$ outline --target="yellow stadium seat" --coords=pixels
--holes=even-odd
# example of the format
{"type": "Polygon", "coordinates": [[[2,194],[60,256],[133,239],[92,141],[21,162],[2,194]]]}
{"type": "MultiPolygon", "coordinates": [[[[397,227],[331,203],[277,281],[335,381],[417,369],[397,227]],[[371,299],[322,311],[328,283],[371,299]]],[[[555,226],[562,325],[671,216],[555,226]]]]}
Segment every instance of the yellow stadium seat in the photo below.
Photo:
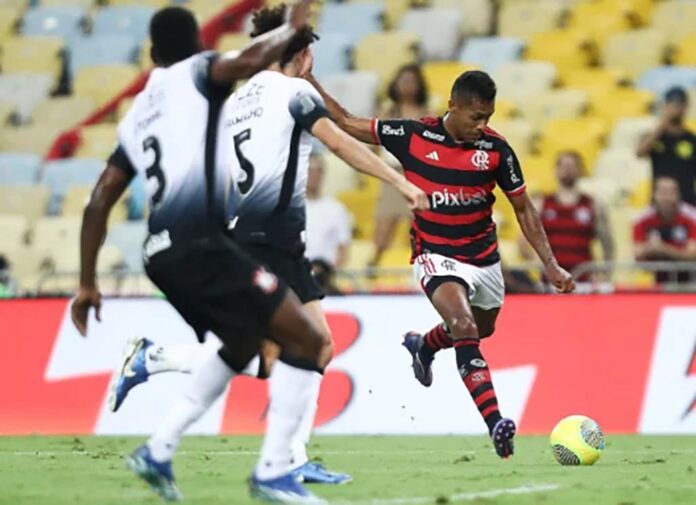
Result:
{"type": "Polygon", "coordinates": [[[3,41],[12,37],[15,33],[15,29],[18,21],[21,15],[21,10],[14,6],[4,5],[0,4],[0,44],[1,46],[3,41]]]}
{"type": "MultiPolygon", "coordinates": [[[[495,188],[494,193],[496,201],[493,207],[493,219],[496,224],[498,237],[507,240],[514,240],[519,232],[514,210],[505,194],[501,191],[499,187],[495,188]]],[[[524,173],[524,165],[523,170],[524,173]]]]}
{"type": "Polygon", "coordinates": [[[572,28],[584,32],[599,47],[603,46],[608,37],[628,30],[635,26],[634,20],[630,12],[623,8],[620,1],[610,0],[608,1],[592,1],[582,2],[575,5],[572,10],[569,25],[572,28]]]}
{"type": "Polygon", "coordinates": [[[555,161],[556,153],[551,154],[543,153],[542,155],[530,156],[525,157],[520,161],[526,184],[530,194],[547,194],[555,192],[558,187],[555,171],[555,161]]]}
{"type": "MultiPolygon", "coordinates": [[[[615,258],[617,262],[634,262],[634,258],[632,233],[635,220],[637,216],[642,210],[633,209],[633,208],[620,207],[610,209],[609,216],[609,222],[615,245],[615,258]]],[[[619,274],[625,278],[626,272],[619,274]]]]}
{"type": "MultiPolygon", "coordinates": [[[[412,0],[386,0],[383,2],[384,6],[384,17],[385,27],[388,29],[393,29],[398,26],[400,21],[403,16],[412,6],[412,0]]],[[[351,3],[374,3],[373,0],[351,0],[351,3]]]]}
{"type": "Polygon", "coordinates": [[[627,148],[612,148],[603,150],[596,162],[594,170],[594,178],[605,181],[615,181],[615,184],[622,190],[626,192],[632,192],[637,185],[642,181],[649,178],[651,173],[650,160],[643,158],[638,158],[635,153],[635,149],[627,148]]]}
{"type": "Polygon", "coordinates": [[[409,265],[411,254],[411,247],[393,247],[386,250],[381,257],[378,266],[388,268],[401,268],[408,267],[409,265]]]}
{"type": "MultiPolygon", "coordinates": [[[[62,203],[61,212],[61,216],[82,216],[85,207],[88,202],[93,189],[93,185],[75,185],[70,187],[66,193],[62,203]]],[[[112,226],[117,223],[127,220],[128,212],[125,202],[128,196],[124,195],[114,206],[109,217],[109,225],[112,226]]]]}
{"type": "Polygon", "coordinates": [[[46,186],[32,185],[15,185],[11,186],[0,186],[0,215],[20,215],[26,218],[30,224],[46,213],[48,203],[50,196],[50,191],[46,186]]]}
{"type": "Polygon", "coordinates": [[[148,40],[144,41],[139,54],[138,59],[138,65],[141,70],[147,70],[153,67],[154,63],[153,65],[151,54],[151,43],[148,38],[148,40]]]}
{"type": "Polygon", "coordinates": [[[528,154],[532,151],[534,141],[537,134],[536,125],[527,119],[498,119],[496,114],[491,122],[491,127],[506,138],[509,143],[514,149],[518,156],[524,156],[528,154]]]}
{"type": "Polygon", "coordinates": [[[80,96],[70,96],[68,97],[59,97],[47,99],[39,103],[32,113],[35,122],[39,122],[45,124],[55,125],[64,130],[73,123],[86,117],[96,109],[95,104],[93,100],[88,97],[80,96]]]}
{"type": "Polygon", "coordinates": [[[602,57],[604,65],[609,68],[615,68],[625,72],[629,76],[635,79],[646,71],[661,64],[665,57],[666,40],[663,34],[656,30],[648,29],[642,29],[614,35],[608,38],[604,46],[602,57]]]}
{"type": "Polygon", "coordinates": [[[367,267],[374,257],[375,251],[374,243],[370,240],[354,240],[350,243],[347,263],[345,266],[346,269],[361,269],[367,267]]]}
{"type": "Polygon", "coordinates": [[[495,108],[495,117],[499,119],[506,119],[511,118],[517,115],[519,111],[517,106],[514,101],[502,98],[504,99],[496,99],[495,108]]]}
{"type": "Polygon", "coordinates": [[[505,64],[495,72],[495,77],[498,88],[498,95],[503,98],[515,101],[519,107],[520,102],[529,98],[530,96],[547,91],[553,86],[557,75],[555,67],[552,63],[541,61],[522,61],[505,64]]]}
{"type": "Polygon", "coordinates": [[[678,65],[696,66],[696,35],[692,35],[682,39],[675,47],[675,52],[673,56],[674,63],[678,65]]]}
{"type": "Polygon", "coordinates": [[[0,151],[24,152],[43,156],[46,155],[52,143],[61,130],[55,125],[45,125],[41,122],[21,127],[7,127],[0,129],[0,151]]]}
{"type": "Polygon", "coordinates": [[[245,33],[231,33],[223,36],[219,39],[217,49],[220,52],[226,52],[235,50],[239,50],[243,48],[250,43],[250,37],[245,33]]]}
{"type": "Polygon", "coordinates": [[[17,248],[21,246],[25,243],[28,227],[27,217],[19,215],[0,215],[0,229],[2,229],[2,233],[0,235],[0,252],[6,249],[17,248]]]}
{"type": "Polygon", "coordinates": [[[203,24],[222,11],[227,4],[218,0],[191,0],[185,4],[187,9],[191,10],[195,14],[199,24],[203,24]]]}
{"type": "Polygon", "coordinates": [[[322,195],[327,196],[334,196],[344,191],[357,190],[359,183],[358,173],[342,160],[332,153],[328,151],[323,155],[324,165],[324,174],[322,186],[322,195]]]}
{"type": "Polygon", "coordinates": [[[363,239],[368,239],[372,238],[374,227],[374,217],[376,205],[376,196],[374,192],[359,190],[341,192],[337,198],[345,205],[353,217],[356,238],[363,239]]]}
{"type": "Polygon", "coordinates": [[[674,43],[688,36],[696,36],[696,3],[688,1],[665,1],[658,4],[655,10],[652,20],[652,26],[666,36],[667,40],[674,43]]]}
{"type": "Polygon", "coordinates": [[[359,42],[354,51],[355,65],[357,70],[373,71],[377,73],[384,89],[389,80],[393,78],[396,72],[401,66],[416,62],[418,53],[418,39],[414,35],[397,31],[369,35],[359,42]]]}
{"type": "MultiPolygon", "coordinates": [[[[95,0],[41,0],[40,5],[42,7],[61,7],[66,6],[73,7],[77,6],[87,8],[95,7],[95,0]]],[[[110,5],[113,5],[113,2],[109,2],[110,5]]]]}
{"type": "Polygon", "coordinates": [[[564,84],[575,89],[579,89],[585,91],[590,97],[595,94],[600,94],[613,89],[619,86],[623,79],[622,73],[611,69],[595,68],[584,68],[571,71],[566,74],[563,80],[564,84]]]}
{"type": "Polygon", "coordinates": [[[635,150],[641,138],[655,128],[657,121],[655,116],[642,116],[619,119],[614,126],[609,139],[609,146],[613,148],[626,148],[635,150]]]}
{"type": "Polygon", "coordinates": [[[81,141],[74,155],[78,157],[86,158],[107,159],[109,155],[113,152],[117,142],[117,138],[116,125],[110,124],[101,124],[87,127],[81,129],[81,141]]]}
{"type": "Polygon", "coordinates": [[[25,72],[45,72],[58,79],[62,69],[62,59],[63,39],[54,37],[13,37],[2,43],[2,57],[0,61],[0,66],[4,73],[25,72]]]}
{"type": "Polygon", "coordinates": [[[696,119],[690,118],[691,119],[687,119],[685,123],[686,124],[686,128],[691,131],[696,131],[696,119]]]}
{"type": "Polygon", "coordinates": [[[655,99],[652,93],[648,91],[625,87],[619,87],[603,93],[595,94],[591,99],[591,109],[594,114],[606,120],[612,125],[617,120],[623,117],[638,116],[649,114],[651,106],[655,99]]]}
{"type": "MultiPolygon", "coordinates": [[[[165,6],[171,3],[167,0],[108,0],[108,6],[122,6],[141,5],[150,6],[156,8],[160,8],[165,6]]],[[[185,4],[188,8],[189,3],[185,4]]],[[[71,1],[69,0],[60,0],[63,1],[71,1]]],[[[219,8],[222,9],[222,6],[219,8]]]]}
{"type": "Polygon", "coordinates": [[[116,114],[117,121],[121,121],[125,116],[129,110],[133,103],[134,98],[124,98],[119,104],[117,109],[116,114]]]}
{"type": "Polygon", "coordinates": [[[36,286],[41,264],[43,259],[42,255],[38,254],[29,247],[23,245],[19,247],[9,248],[1,248],[0,252],[7,258],[11,266],[12,274],[16,281],[20,290],[33,292],[36,286]]]}
{"type": "Polygon", "coordinates": [[[564,10],[563,6],[558,2],[550,0],[542,0],[538,1],[519,1],[506,3],[502,8],[498,20],[498,35],[527,39],[537,33],[548,31],[559,27],[564,10]]]}
{"type": "Polygon", "coordinates": [[[528,99],[521,101],[519,107],[524,118],[542,127],[549,121],[556,119],[572,119],[580,116],[586,111],[588,103],[588,96],[584,91],[572,89],[558,89],[530,96],[528,99]]]}
{"type": "Polygon", "coordinates": [[[74,94],[89,97],[99,106],[104,104],[115,97],[115,96],[138,77],[140,71],[137,66],[129,65],[105,65],[103,66],[85,67],[78,72],[74,82],[73,88],[74,94]]]}
{"type": "Polygon", "coordinates": [[[637,184],[634,189],[630,199],[630,206],[636,209],[642,209],[647,207],[650,205],[652,197],[652,179],[644,179],[637,184]]]}
{"type": "Polygon", "coordinates": [[[567,76],[573,72],[590,65],[593,56],[588,44],[588,40],[581,32],[576,30],[559,29],[535,34],[528,42],[525,57],[532,60],[543,60],[552,62],[557,68],[559,80],[568,83],[567,76]]]}
{"type": "Polygon", "coordinates": [[[518,240],[500,240],[498,244],[499,251],[501,256],[501,260],[505,267],[509,268],[522,266],[525,262],[521,255],[518,240]]]}
{"type": "Polygon", "coordinates": [[[429,90],[434,100],[433,105],[438,112],[446,110],[451,93],[452,86],[454,82],[463,72],[474,68],[458,62],[427,62],[422,67],[423,73],[429,90]]]}
{"type": "Polygon", "coordinates": [[[588,169],[592,168],[598,155],[607,132],[605,122],[596,118],[580,118],[582,119],[555,120],[548,123],[541,137],[540,148],[542,155],[555,158],[561,152],[568,150],[577,151],[583,158],[585,165],[588,169]]]}
{"type": "Polygon", "coordinates": [[[43,252],[49,252],[65,244],[69,244],[77,250],[78,248],[81,223],[81,218],[72,216],[70,217],[44,217],[37,220],[32,233],[32,246],[36,251],[43,252]]]}
{"type": "Polygon", "coordinates": [[[0,101],[0,129],[4,126],[9,122],[13,115],[16,111],[16,107],[15,103],[8,101],[0,101]]]}
{"type": "Polygon", "coordinates": [[[578,189],[590,195],[595,199],[608,206],[620,204],[624,202],[629,193],[625,188],[622,188],[616,178],[608,178],[595,176],[581,178],[578,182],[578,189]]]}
{"type": "Polygon", "coordinates": [[[431,0],[430,6],[438,8],[447,8],[460,10],[462,14],[462,34],[467,35],[487,35],[490,31],[491,26],[493,19],[493,4],[488,0],[431,0]]]}

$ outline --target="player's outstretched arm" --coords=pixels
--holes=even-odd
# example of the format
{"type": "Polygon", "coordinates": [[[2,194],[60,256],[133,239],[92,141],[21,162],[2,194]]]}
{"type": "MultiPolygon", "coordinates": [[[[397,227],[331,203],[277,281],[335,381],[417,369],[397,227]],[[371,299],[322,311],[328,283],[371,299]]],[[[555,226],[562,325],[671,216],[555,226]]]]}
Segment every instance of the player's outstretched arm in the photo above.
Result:
{"type": "Polygon", "coordinates": [[[385,163],[365,146],[338,128],[334,122],[324,116],[315,122],[310,132],[321,141],[336,155],[355,169],[370,176],[376,177],[393,186],[405,197],[411,210],[427,210],[429,206],[428,196],[423,191],[411,183],[401,174],[385,163]]]}
{"type": "Polygon", "coordinates": [[[297,31],[307,25],[313,0],[301,0],[289,9],[288,20],[285,24],[267,33],[257,37],[247,46],[239,52],[230,53],[219,58],[210,66],[210,78],[216,83],[228,85],[242,79],[248,78],[280,59],[283,53],[297,31]]]}
{"type": "Polygon", "coordinates": [[[321,96],[332,118],[341,129],[356,139],[369,144],[376,144],[377,142],[372,132],[372,118],[361,118],[354,116],[349,112],[330,95],[326,91],[309,71],[303,76],[317,91],[321,96]]]}
{"type": "Polygon", "coordinates": [[[559,266],[552,251],[538,213],[527,193],[525,192],[520,195],[508,197],[514,209],[516,216],[518,222],[524,235],[532,246],[545,267],[547,276],[552,284],[561,292],[566,293],[573,291],[575,288],[575,284],[570,274],[559,266]]]}
{"type": "Polygon", "coordinates": [[[80,287],[71,307],[72,320],[81,335],[86,336],[87,328],[87,318],[90,307],[95,309],[97,320],[100,320],[101,296],[97,287],[96,278],[96,266],[98,253],[106,235],[108,218],[114,205],[126,190],[133,176],[109,163],[94,188],[83,214],[80,243],[80,287]]]}

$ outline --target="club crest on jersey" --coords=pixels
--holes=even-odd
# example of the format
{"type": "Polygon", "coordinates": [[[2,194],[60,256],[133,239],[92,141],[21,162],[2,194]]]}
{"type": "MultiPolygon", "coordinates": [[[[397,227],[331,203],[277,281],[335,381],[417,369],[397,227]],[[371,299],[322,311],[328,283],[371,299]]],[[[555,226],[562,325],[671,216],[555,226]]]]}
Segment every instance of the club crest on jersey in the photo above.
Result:
{"type": "Polygon", "coordinates": [[[490,166],[490,157],[488,152],[481,150],[477,150],[472,157],[472,162],[475,167],[479,170],[489,170],[490,166]]]}
{"type": "Polygon", "coordinates": [[[404,136],[405,134],[405,130],[403,126],[403,125],[398,128],[394,128],[388,124],[384,124],[382,127],[382,135],[393,136],[404,136]]]}
{"type": "Polygon", "coordinates": [[[276,290],[278,286],[278,282],[276,276],[263,268],[259,268],[254,274],[253,279],[253,284],[262,291],[267,294],[271,294],[276,290]]]}
{"type": "Polygon", "coordinates": [[[583,207],[579,207],[575,212],[575,219],[580,223],[585,225],[591,223],[592,215],[590,209],[583,207]]]}
{"type": "Polygon", "coordinates": [[[672,238],[675,242],[682,243],[686,241],[688,236],[687,229],[683,226],[678,226],[672,229],[672,238]]]}

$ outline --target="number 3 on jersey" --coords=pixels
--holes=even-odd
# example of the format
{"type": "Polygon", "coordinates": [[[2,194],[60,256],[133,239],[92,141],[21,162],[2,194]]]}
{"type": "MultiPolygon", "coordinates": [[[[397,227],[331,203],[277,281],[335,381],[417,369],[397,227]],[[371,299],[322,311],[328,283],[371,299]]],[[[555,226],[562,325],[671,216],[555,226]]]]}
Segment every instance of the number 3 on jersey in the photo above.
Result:
{"type": "Polygon", "coordinates": [[[238,185],[239,189],[242,194],[248,193],[252,187],[254,182],[254,166],[243,154],[240,146],[251,138],[251,130],[247,129],[234,136],[235,151],[241,167],[245,174],[244,180],[239,180],[238,185]]]}
{"type": "Polygon", "coordinates": [[[159,142],[157,138],[152,135],[144,140],[143,145],[144,151],[152,150],[154,155],[154,161],[145,171],[147,179],[156,178],[157,188],[151,198],[151,204],[154,209],[160,202],[164,193],[165,185],[165,176],[160,164],[161,160],[161,150],[159,142]]]}

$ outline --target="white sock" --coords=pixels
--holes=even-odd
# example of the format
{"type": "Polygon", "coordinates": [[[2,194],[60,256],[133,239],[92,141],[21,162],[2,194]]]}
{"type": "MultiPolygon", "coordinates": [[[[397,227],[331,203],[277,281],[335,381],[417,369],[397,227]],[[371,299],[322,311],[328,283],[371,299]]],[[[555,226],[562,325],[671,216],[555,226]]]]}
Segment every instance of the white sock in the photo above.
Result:
{"type": "Polygon", "coordinates": [[[215,348],[207,347],[208,354],[205,363],[194,371],[189,387],[185,394],[179,398],[148,442],[153,458],[160,462],[171,460],[180,442],[181,437],[188,427],[201,417],[218,397],[224,392],[226,386],[235,374],[217,353],[215,348]]]}
{"type": "Polygon", "coordinates": [[[261,480],[267,480],[276,478],[286,474],[298,467],[301,463],[294,461],[292,446],[295,437],[299,429],[304,414],[310,404],[316,404],[322,377],[318,372],[305,370],[293,367],[283,362],[279,361],[274,364],[270,379],[270,404],[267,420],[267,427],[260,458],[255,473],[256,477],[261,480]]]}
{"type": "Polygon", "coordinates": [[[156,344],[150,347],[146,352],[146,361],[145,366],[149,374],[155,374],[165,372],[172,372],[191,373],[207,359],[214,348],[217,353],[222,343],[217,338],[209,334],[206,340],[203,344],[193,344],[162,346],[156,344]]]}
{"type": "Polygon", "coordinates": [[[318,406],[316,401],[308,404],[303,414],[299,428],[292,442],[292,450],[294,462],[300,466],[304,464],[309,460],[307,452],[307,446],[310,440],[311,435],[318,406]]]}

